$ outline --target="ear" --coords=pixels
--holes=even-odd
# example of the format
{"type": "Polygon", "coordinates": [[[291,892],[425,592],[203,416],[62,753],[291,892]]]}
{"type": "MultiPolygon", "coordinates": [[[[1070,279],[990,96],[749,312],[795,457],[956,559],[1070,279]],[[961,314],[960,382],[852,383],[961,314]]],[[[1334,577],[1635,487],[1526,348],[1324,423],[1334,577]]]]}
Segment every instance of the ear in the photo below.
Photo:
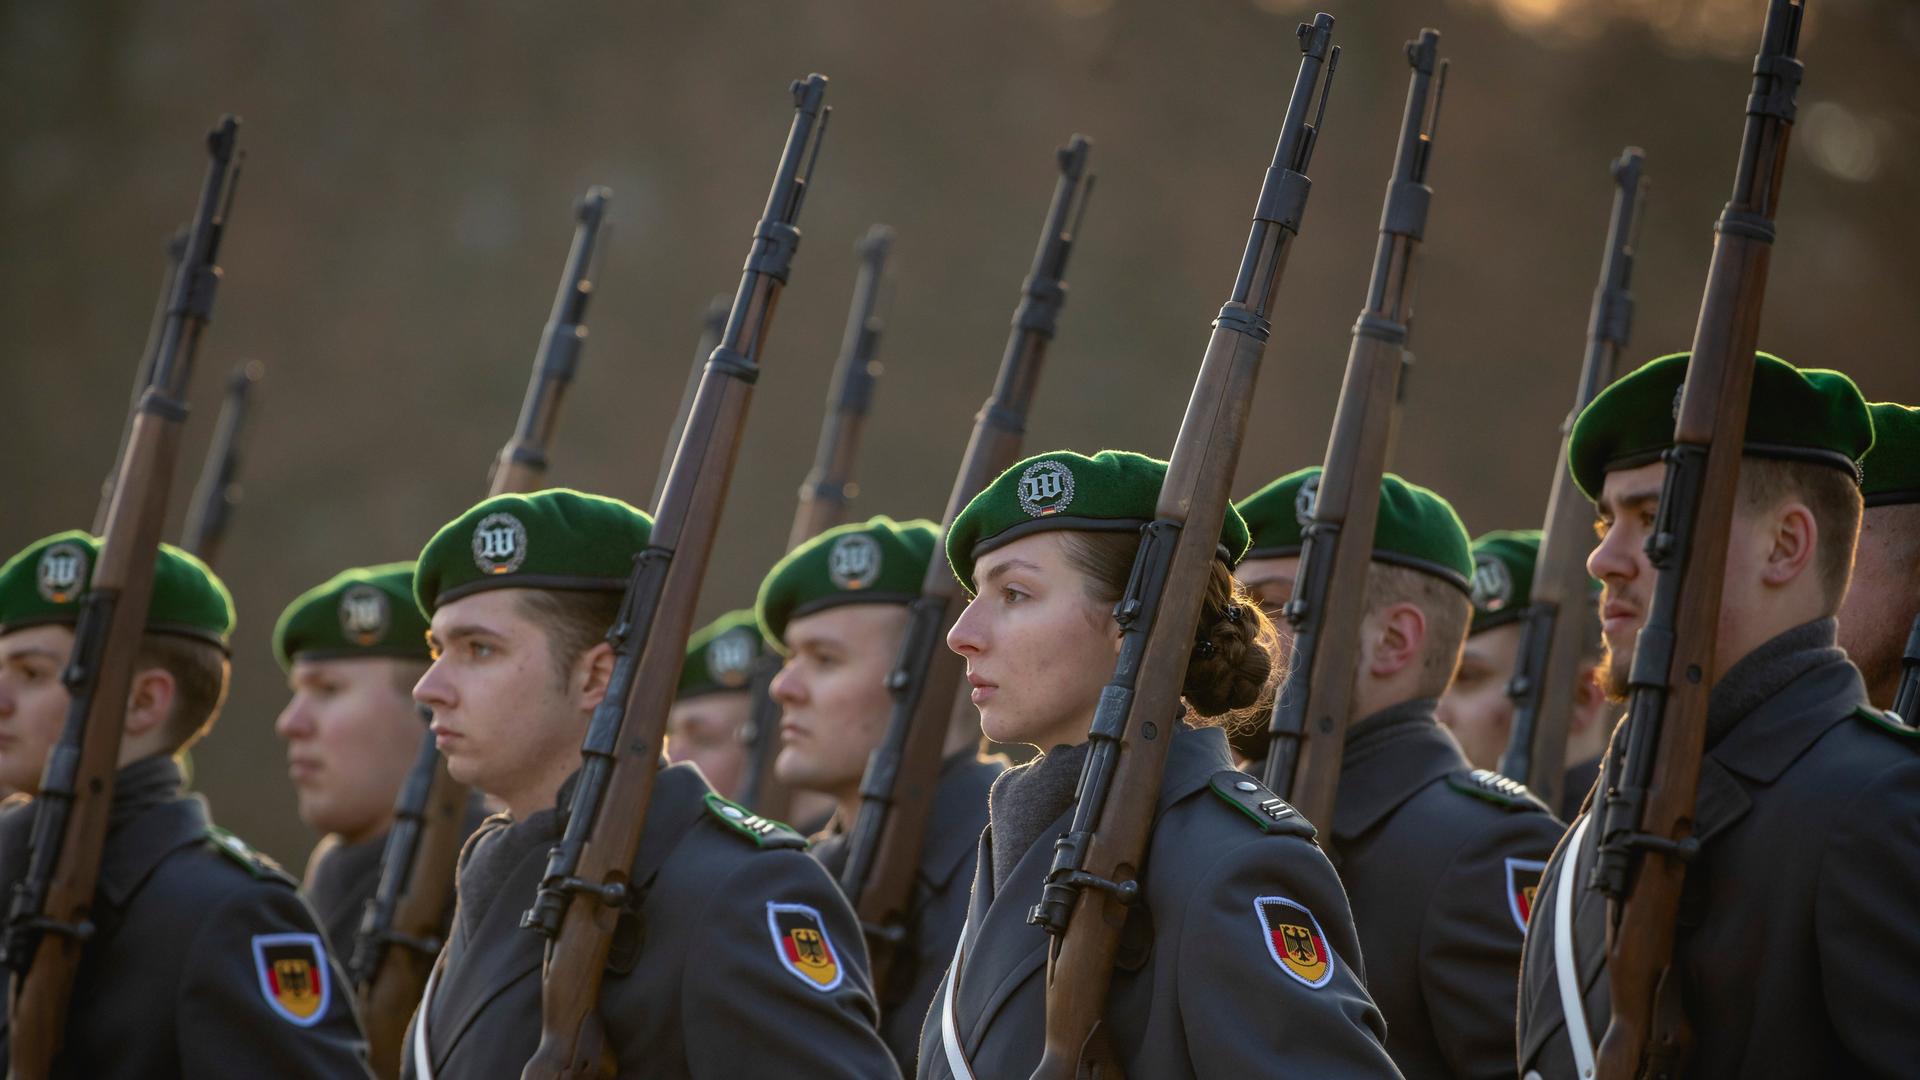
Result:
{"type": "Polygon", "coordinates": [[[1399,602],[1388,607],[1371,620],[1373,630],[1365,659],[1369,675],[1379,678],[1388,678],[1402,671],[1417,660],[1423,649],[1427,633],[1426,614],[1417,605],[1407,602],[1399,602]]]}
{"type": "Polygon", "coordinates": [[[126,737],[142,737],[161,730],[171,715],[175,698],[176,686],[173,675],[162,667],[137,670],[132,681],[123,729],[126,737]]]}
{"type": "Polygon", "coordinates": [[[1810,510],[1801,502],[1789,501],[1774,513],[1766,524],[1769,532],[1759,540],[1765,546],[1760,567],[1760,576],[1763,584],[1777,588],[1790,585],[1810,569],[1818,542],[1818,527],[1810,510]]]}
{"type": "Polygon", "coordinates": [[[585,652],[575,663],[572,682],[576,687],[576,703],[581,709],[589,711],[597,708],[606,695],[614,663],[613,646],[602,640],[585,652]]]}

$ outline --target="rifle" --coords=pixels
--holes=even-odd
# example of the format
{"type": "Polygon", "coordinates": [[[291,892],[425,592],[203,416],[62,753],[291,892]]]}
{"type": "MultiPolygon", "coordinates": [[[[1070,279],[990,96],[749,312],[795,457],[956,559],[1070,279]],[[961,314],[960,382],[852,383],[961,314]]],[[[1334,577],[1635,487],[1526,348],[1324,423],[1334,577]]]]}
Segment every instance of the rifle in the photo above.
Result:
{"type": "MultiPolygon", "coordinates": [[[[364,911],[349,966],[369,1042],[371,1066],[384,1077],[399,1075],[408,1023],[421,998],[441,946],[442,918],[452,895],[471,791],[449,773],[431,732],[426,732],[397,802],[394,821],[383,849],[380,880],[364,911]]],[[[489,470],[489,495],[536,490],[543,483],[561,398],[574,376],[587,335],[584,319],[593,284],[591,272],[610,191],[598,186],[589,188],[577,208],[575,231],[551,313],[544,328],[515,430],[489,470]]]]}
{"type": "Polygon", "coordinates": [[[1514,673],[1506,689],[1515,709],[1509,742],[1499,762],[1499,771],[1526,785],[1551,808],[1561,805],[1566,740],[1582,653],[1593,624],[1585,552],[1590,548],[1592,506],[1574,485],[1567,461],[1567,440],[1574,419],[1611,380],[1629,339],[1634,305],[1630,287],[1640,200],[1645,188],[1643,151],[1629,146],[1610,166],[1615,189],[1605,255],[1590,314],[1586,346],[1574,408],[1565,418],[1528,610],[1523,621],[1514,673]],[[1563,633],[1558,633],[1561,611],[1571,613],[1563,633]]]}
{"type": "Polygon", "coordinates": [[[166,319],[178,268],[184,256],[189,232],[183,225],[169,240],[167,246],[167,261],[158,295],[132,388],[121,437],[108,473],[101,483],[101,495],[90,530],[95,536],[104,532],[114,490],[118,464],[125,451],[141,395],[149,383],[155,348],[166,319]]]}
{"type": "Polygon", "coordinates": [[[150,603],[161,532],[180,444],[192,368],[221,274],[215,258],[232,203],[231,168],[238,121],[229,115],[207,137],[209,163],[150,368],[116,476],[97,567],[79,613],[72,656],[62,678],[72,698],[61,738],[50,753],[34,805],[27,873],[15,892],[8,920],[6,960],[16,973],[12,988],[10,1075],[18,1080],[49,1077],[64,1037],[67,1012],[85,942],[96,931],[91,916],[113,794],[126,705],[150,603]]]}
{"type": "Polygon", "coordinates": [[[1673,1075],[1690,1043],[1671,965],[1680,895],[1687,863],[1700,849],[1692,831],[1728,546],[1777,208],[1802,67],[1796,56],[1804,4],[1798,0],[1770,0],[1752,84],[1732,197],[1716,223],[1716,236],[1653,532],[1645,545],[1657,573],[1648,618],[1635,644],[1627,718],[1609,753],[1597,855],[1589,885],[1607,896],[1610,1021],[1596,1057],[1599,1077],[1618,1080],[1641,1075],[1673,1075]]]}
{"type": "MultiPolygon", "coordinates": [[[[873,358],[882,324],[875,313],[885,264],[894,237],[890,227],[875,224],[855,250],[862,260],[842,345],[830,389],[814,465],[800,488],[798,506],[787,543],[788,551],[845,520],[848,502],[858,490],[851,476],[864,422],[881,367],[873,358]]],[[[764,817],[783,822],[791,819],[794,791],[777,777],[773,767],[780,751],[779,726],[781,707],[771,697],[771,683],[782,667],[779,655],[770,651],[757,658],[750,673],[751,707],[743,734],[749,753],[739,799],[764,817]]]]}
{"type": "Polygon", "coordinates": [[[1310,521],[1306,528],[1292,597],[1282,610],[1294,629],[1294,657],[1270,719],[1265,783],[1311,822],[1331,823],[1358,660],[1356,649],[1378,513],[1380,484],[1395,436],[1411,354],[1406,347],[1410,324],[1414,257],[1423,235],[1432,192],[1426,181],[1448,65],[1437,57],[1439,32],[1426,28],[1405,49],[1412,70],[1394,163],[1386,194],[1366,303],[1353,328],[1349,358],[1310,521]]]}
{"type": "Polygon", "coordinates": [[[1903,655],[1903,672],[1890,710],[1910,724],[1920,723],[1920,687],[1920,616],[1917,616],[1912,624],[1903,655]]]}
{"type": "Polygon", "coordinates": [[[1318,135],[1338,52],[1330,51],[1334,19],[1321,12],[1297,30],[1303,56],[1272,163],[1266,172],[1234,289],[1215,321],[1151,522],[1145,526],[1126,592],[1113,610],[1122,637],[1114,675],[1102,693],[1091,724],[1089,753],[1076,789],[1076,804],[1069,832],[1058,839],[1042,897],[1027,918],[1053,935],[1047,974],[1045,1049],[1034,1080],[1122,1076],[1103,1022],[1118,941],[1129,907],[1141,900],[1137,871],[1146,853],[1172,731],[1183,711],[1180,695],[1213,562],[1269,330],[1269,315],[1311,188],[1305,172],[1318,135]],[[1326,77],[1311,124],[1308,111],[1324,63],[1326,77]]]}
{"type": "Polygon", "coordinates": [[[237,478],[240,462],[239,441],[249,409],[251,391],[264,373],[259,361],[249,361],[237,366],[231,375],[204,466],[191,501],[189,514],[182,536],[181,547],[211,564],[216,558],[233,510],[242,497],[237,478]]]}
{"type": "Polygon", "coordinates": [[[672,463],[680,442],[707,359],[718,345],[730,311],[732,298],[721,293],[712,299],[702,318],[702,332],[697,342],[696,353],[667,439],[649,505],[652,510],[659,507],[672,463]]]}
{"type": "Polygon", "coordinates": [[[827,78],[814,73],[791,87],[796,112],[719,346],[707,364],[666,486],[648,546],[638,556],[609,639],[615,656],[605,699],[594,711],[582,748],[583,761],[563,838],[553,849],[539,891],[521,924],[549,938],[542,987],[542,1031],[538,1048],[522,1073],[525,1079],[611,1075],[616,1066],[596,1003],[616,924],[643,902],[626,879],[644,828],[671,705],[698,596],[735,459],[762,349],[800,237],[797,221],[830,113],[823,108],[827,78]]]}
{"type": "MultiPolygon", "coordinates": [[[[894,699],[886,734],[871,755],[862,780],[860,809],[851,829],[840,884],[862,921],[875,986],[884,986],[897,949],[905,943],[905,923],[926,834],[946,740],[962,681],[964,660],[943,646],[967,596],[943,558],[935,555],[923,579],[921,594],[909,607],[909,623],[888,685],[894,699]]],[[[1029,274],[1024,281],[992,392],[977,414],[943,517],[942,535],[971,499],[1018,458],[1028,414],[1066,292],[1064,273],[1094,182],[1085,172],[1091,142],[1077,134],[1055,152],[1059,172],[1029,274]]]]}

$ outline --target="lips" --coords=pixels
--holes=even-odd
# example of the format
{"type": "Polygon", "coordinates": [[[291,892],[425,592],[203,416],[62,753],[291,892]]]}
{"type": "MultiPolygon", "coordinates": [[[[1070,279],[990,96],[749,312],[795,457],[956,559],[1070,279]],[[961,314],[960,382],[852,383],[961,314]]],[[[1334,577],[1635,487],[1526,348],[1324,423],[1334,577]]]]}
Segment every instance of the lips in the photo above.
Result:
{"type": "Polygon", "coordinates": [[[1611,634],[1618,630],[1631,625],[1635,625],[1641,620],[1641,611],[1636,607],[1621,601],[1610,601],[1603,606],[1601,614],[1604,632],[1611,634]]]}
{"type": "Polygon", "coordinates": [[[970,699],[973,704],[978,706],[989,700],[998,689],[998,685],[970,671],[966,675],[971,688],[970,699]]]}
{"type": "Polygon", "coordinates": [[[463,738],[462,734],[436,721],[430,725],[430,731],[434,734],[436,747],[444,754],[451,745],[455,744],[463,738]]]}
{"type": "Polygon", "coordinates": [[[315,760],[306,758],[295,758],[289,760],[288,767],[289,778],[293,783],[298,784],[311,781],[323,771],[321,763],[315,760]]]}

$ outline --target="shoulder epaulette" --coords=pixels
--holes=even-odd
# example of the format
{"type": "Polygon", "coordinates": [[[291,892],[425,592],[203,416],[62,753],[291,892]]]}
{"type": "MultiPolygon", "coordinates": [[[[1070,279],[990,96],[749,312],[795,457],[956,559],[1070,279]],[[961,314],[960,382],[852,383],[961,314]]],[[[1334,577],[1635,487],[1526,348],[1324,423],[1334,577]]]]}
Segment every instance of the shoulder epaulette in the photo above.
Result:
{"type": "Polygon", "coordinates": [[[1491,770],[1475,769],[1469,772],[1448,774],[1447,783],[1457,791],[1509,809],[1547,810],[1546,805],[1524,785],[1517,781],[1491,770]]]}
{"type": "Polygon", "coordinates": [[[808,845],[806,838],[787,824],[755,814],[744,807],[712,792],[708,792],[703,797],[706,808],[711,815],[735,833],[752,841],[759,847],[770,849],[788,848],[804,850],[808,845]]]}
{"type": "Polygon", "coordinates": [[[293,885],[299,884],[277,862],[257,851],[230,832],[216,825],[209,824],[206,829],[206,837],[218,851],[247,870],[255,878],[293,885]]]}
{"type": "Polygon", "coordinates": [[[1856,716],[1879,728],[1904,739],[1916,740],[1920,738],[1920,727],[1916,727],[1913,722],[1891,711],[1885,711],[1861,705],[1855,711],[1856,716]]]}
{"type": "Polygon", "coordinates": [[[1228,769],[1215,773],[1208,784],[1215,795],[1243,814],[1265,832],[1272,834],[1293,834],[1312,840],[1317,832],[1316,828],[1286,802],[1250,776],[1237,770],[1228,769]]]}

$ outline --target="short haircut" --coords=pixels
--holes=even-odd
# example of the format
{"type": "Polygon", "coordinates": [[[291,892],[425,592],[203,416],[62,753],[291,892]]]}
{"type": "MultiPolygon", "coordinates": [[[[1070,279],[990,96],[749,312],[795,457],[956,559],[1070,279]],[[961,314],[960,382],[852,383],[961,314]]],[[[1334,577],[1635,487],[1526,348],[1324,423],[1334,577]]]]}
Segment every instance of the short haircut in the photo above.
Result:
{"type": "Polygon", "coordinates": [[[1423,611],[1426,621],[1425,642],[1417,660],[1420,676],[1417,688],[1420,697],[1440,697],[1457,669],[1472,615],[1472,602],[1457,586],[1434,575],[1410,568],[1374,561],[1369,563],[1366,580],[1366,613],[1373,614],[1400,603],[1409,603],[1423,611]]]}
{"type": "Polygon", "coordinates": [[[1814,567],[1827,601],[1827,615],[1837,613],[1850,578],[1863,507],[1861,492],[1853,476],[1826,464],[1748,456],[1740,461],[1738,512],[1753,516],[1773,510],[1790,500],[1804,504],[1810,510],[1818,530],[1814,567]]]}
{"type": "Polygon", "coordinates": [[[151,633],[143,636],[136,658],[136,670],[162,669],[173,678],[174,696],[171,712],[165,723],[164,733],[170,751],[176,753],[187,748],[204,734],[217,718],[228,693],[231,667],[228,657],[220,648],[208,642],[179,635],[151,633]]]}
{"type": "Polygon", "coordinates": [[[623,593],[610,591],[521,589],[517,591],[524,612],[546,631],[553,655],[556,677],[563,682],[567,679],[573,665],[606,636],[618,616],[623,593]]]}

